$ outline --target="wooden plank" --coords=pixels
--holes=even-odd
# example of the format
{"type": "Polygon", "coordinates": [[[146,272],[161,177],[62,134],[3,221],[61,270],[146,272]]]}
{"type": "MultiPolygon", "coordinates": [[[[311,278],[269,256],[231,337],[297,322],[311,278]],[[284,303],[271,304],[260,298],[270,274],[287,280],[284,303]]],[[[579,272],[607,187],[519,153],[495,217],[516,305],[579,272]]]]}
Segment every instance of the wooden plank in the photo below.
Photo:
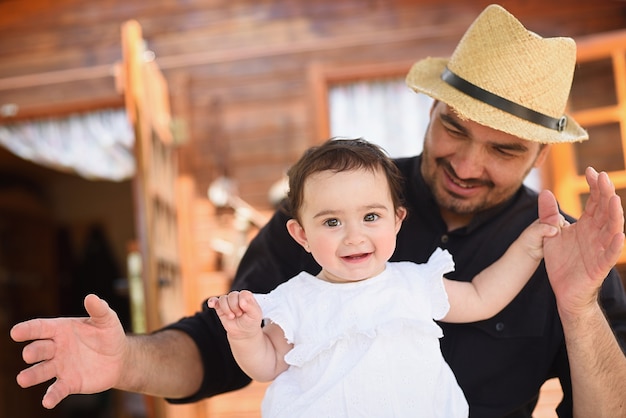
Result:
{"type": "Polygon", "coordinates": [[[626,30],[619,30],[617,31],[613,31],[590,35],[577,42],[577,60],[581,62],[596,60],[612,55],[617,52],[626,50],[626,30]]]}

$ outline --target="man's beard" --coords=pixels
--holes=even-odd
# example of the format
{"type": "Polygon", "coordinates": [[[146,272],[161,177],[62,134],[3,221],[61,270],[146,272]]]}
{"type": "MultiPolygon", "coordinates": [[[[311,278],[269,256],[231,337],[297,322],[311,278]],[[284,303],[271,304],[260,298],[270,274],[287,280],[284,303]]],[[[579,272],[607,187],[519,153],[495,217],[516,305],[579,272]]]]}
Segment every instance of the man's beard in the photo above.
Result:
{"type": "Polygon", "coordinates": [[[435,199],[435,200],[440,208],[452,213],[459,215],[471,215],[489,208],[488,202],[481,200],[482,201],[467,200],[456,196],[445,190],[442,190],[435,187],[434,182],[427,182],[435,199]]]}
{"type": "MultiPolygon", "coordinates": [[[[441,158],[434,160],[435,169],[433,171],[427,162],[426,171],[424,176],[424,180],[430,189],[440,209],[459,215],[464,216],[473,215],[491,208],[509,199],[520,186],[504,190],[494,194],[495,186],[492,181],[480,179],[476,179],[460,180],[450,163],[446,159],[441,158]],[[429,172],[443,172],[443,175],[451,177],[454,181],[468,185],[474,185],[484,187],[490,189],[482,197],[470,199],[453,193],[447,190],[442,187],[438,187],[435,177],[428,175],[429,172]]],[[[422,164],[426,161],[432,161],[428,157],[428,153],[424,152],[422,164]]]]}

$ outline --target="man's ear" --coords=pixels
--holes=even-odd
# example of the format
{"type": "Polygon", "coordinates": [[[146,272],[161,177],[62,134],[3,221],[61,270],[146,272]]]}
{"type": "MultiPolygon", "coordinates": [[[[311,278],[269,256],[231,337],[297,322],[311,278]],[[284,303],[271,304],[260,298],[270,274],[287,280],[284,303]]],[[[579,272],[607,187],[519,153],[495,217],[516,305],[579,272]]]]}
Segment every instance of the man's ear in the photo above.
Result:
{"type": "Polygon", "coordinates": [[[292,238],[298,243],[308,252],[310,252],[305,230],[302,227],[299,222],[294,219],[289,219],[286,224],[287,229],[292,238]]]}
{"type": "Polygon", "coordinates": [[[541,149],[540,150],[534,163],[533,167],[537,168],[543,165],[550,151],[551,147],[551,145],[547,144],[543,144],[541,149]]]}

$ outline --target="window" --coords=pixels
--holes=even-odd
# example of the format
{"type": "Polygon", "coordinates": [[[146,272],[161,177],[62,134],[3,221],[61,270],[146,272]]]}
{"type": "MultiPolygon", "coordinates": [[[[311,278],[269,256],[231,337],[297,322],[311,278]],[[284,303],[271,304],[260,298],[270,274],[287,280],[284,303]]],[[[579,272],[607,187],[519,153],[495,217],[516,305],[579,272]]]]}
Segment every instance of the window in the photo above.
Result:
{"type": "MultiPolygon", "coordinates": [[[[618,31],[609,33],[594,35],[577,40],[578,50],[578,64],[575,74],[569,105],[569,113],[589,132],[590,140],[580,143],[555,145],[551,152],[552,182],[551,186],[563,210],[576,217],[580,216],[588,195],[588,188],[584,174],[585,168],[590,165],[599,171],[606,171],[614,182],[623,204],[626,200],[626,31],[618,31]]],[[[623,252],[619,262],[626,263],[626,252],[623,252]]]]}
{"type": "Polygon", "coordinates": [[[428,124],[428,110],[432,103],[432,99],[425,95],[415,93],[406,86],[403,77],[387,78],[388,79],[365,80],[331,85],[329,93],[330,136],[351,137],[362,137],[381,146],[393,157],[405,157],[419,154],[422,150],[424,132],[428,124]]]}

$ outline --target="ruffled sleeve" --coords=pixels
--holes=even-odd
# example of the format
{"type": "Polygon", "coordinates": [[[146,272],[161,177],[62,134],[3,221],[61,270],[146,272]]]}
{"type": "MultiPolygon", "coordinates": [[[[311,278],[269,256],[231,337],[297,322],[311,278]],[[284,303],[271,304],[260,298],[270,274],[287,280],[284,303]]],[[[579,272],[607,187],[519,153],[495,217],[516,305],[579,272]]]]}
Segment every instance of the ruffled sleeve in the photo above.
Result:
{"type": "Polygon", "coordinates": [[[293,314],[290,309],[291,304],[287,301],[293,297],[290,281],[280,285],[268,294],[253,294],[260,306],[265,320],[269,320],[278,325],[283,331],[286,339],[289,343],[293,343],[294,339],[294,331],[296,327],[297,316],[293,314]]]}
{"type": "Polygon", "coordinates": [[[433,319],[438,320],[444,317],[449,311],[449,304],[447,294],[443,282],[443,276],[447,273],[454,271],[454,262],[452,256],[448,251],[437,248],[430,257],[427,263],[418,265],[423,272],[422,274],[426,282],[426,291],[429,293],[431,302],[431,314],[433,319]]]}

